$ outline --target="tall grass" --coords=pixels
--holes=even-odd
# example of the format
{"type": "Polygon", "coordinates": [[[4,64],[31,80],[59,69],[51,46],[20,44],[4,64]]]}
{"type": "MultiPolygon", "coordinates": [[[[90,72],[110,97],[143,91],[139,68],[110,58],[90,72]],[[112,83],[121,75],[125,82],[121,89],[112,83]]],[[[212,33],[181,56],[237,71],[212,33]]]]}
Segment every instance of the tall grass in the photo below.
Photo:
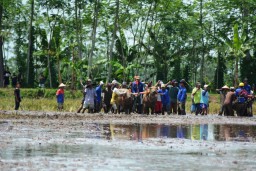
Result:
{"type": "MultiPolygon", "coordinates": [[[[36,111],[57,111],[57,107],[56,96],[55,97],[56,90],[54,89],[22,89],[21,87],[21,91],[22,101],[20,107],[21,110],[36,111]]],[[[65,94],[64,111],[71,112],[75,112],[78,108],[80,105],[82,97],[82,95],[81,91],[75,91],[65,90],[65,94]]],[[[13,91],[14,89],[9,88],[7,89],[0,89],[0,110],[14,110],[15,101],[14,99],[14,95],[13,91]]]]}
{"type": "MultiPolygon", "coordinates": [[[[40,99],[32,98],[23,98],[20,106],[20,110],[33,111],[57,111],[57,103],[55,97],[53,98],[38,98],[40,99]]],[[[70,112],[74,112],[79,108],[81,101],[81,99],[76,99],[66,98],[64,104],[64,111],[70,112]]],[[[1,110],[14,110],[14,97],[3,97],[5,98],[1,98],[0,109],[1,110]]]]}

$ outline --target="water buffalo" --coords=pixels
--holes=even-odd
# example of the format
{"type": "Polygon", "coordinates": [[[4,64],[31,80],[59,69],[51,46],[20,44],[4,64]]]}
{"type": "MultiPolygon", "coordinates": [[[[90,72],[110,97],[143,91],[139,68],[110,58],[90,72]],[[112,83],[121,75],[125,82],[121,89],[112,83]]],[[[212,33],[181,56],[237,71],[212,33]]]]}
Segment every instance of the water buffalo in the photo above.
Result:
{"type": "Polygon", "coordinates": [[[131,96],[131,92],[127,89],[119,89],[117,93],[118,95],[118,99],[116,103],[119,115],[121,112],[125,112],[125,114],[130,114],[132,110],[132,108],[133,100],[131,96]]]}
{"type": "Polygon", "coordinates": [[[238,117],[239,116],[244,116],[249,117],[253,116],[252,111],[252,104],[254,100],[254,98],[252,98],[248,99],[245,103],[239,103],[237,102],[233,104],[232,108],[236,111],[238,117]]]}
{"type": "Polygon", "coordinates": [[[156,87],[152,87],[148,90],[150,91],[146,91],[144,94],[143,99],[143,109],[144,113],[149,115],[150,110],[151,110],[151,114],[153,114],[155,111],[154,112],[155,108],[155,104],[157,100],[157,95],[156,97],[157,91],[156,87]]]}

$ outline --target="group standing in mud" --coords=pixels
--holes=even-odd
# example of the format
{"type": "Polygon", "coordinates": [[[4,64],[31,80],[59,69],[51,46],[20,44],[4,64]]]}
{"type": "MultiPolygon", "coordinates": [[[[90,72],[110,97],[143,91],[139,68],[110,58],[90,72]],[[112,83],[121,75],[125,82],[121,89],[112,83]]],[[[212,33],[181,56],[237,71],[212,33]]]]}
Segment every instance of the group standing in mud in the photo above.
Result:
{"type": "Polygon", "coordinates": [[[234,116],[234,111],[236,111],[236,114],[239,116],[253,116],[252,110],[252,106],[254,99],[254,92],[253,92],[251,87],[248,83],[248,79],[244,79],[244,81],[240,83],[237,89],[236,89],[233,87],[224,86],[220,89],[217,89],[217,91],[220,95],[220,99],[221,105],[219,115],[234,116]]]}
{"type": "MultiPolygon", "coordinates": [[[[167,113],[168,115],[173,114],[186,115],[186,109],[185,109],[187,97],[186,81],[183,79],[178,82],[175,79],[165,84],[161,81],[158,81],[153,87],[152,82],[146,83],[141,82],[139,76],[134,76],[134,82],[128,84],[124,81],[121,85],[115,80],[112,81],[112,83],[107,83],[105,89],[102,89],[103,85],[105,84],[101,81],[98,86],[94,89],[92,85],[92,80],[88,79],[85,86],[81,83],[84,89],[83,93],[83,97],[81,105],[77,111],[78,113],[82,112],[83,114],[88,109],[88,113],[101,112],[102,107],[104,111],[106,113],[112,112],[113,113],[119,113],[124,112],[127,114],[134,113],[143,114],[160,114],[164,115],[167,113]]],[[[195,91],[193,95],[197,110],[197,115],[199,112],[201,108],[203,113],[203,114],[207,114],[207,109],[209,105],[209,96],[207,88],[209,86],[205,85],[203,90],[199,89],[195,91]]]]}
{"type": "MultiPolygon", "coordinates": [[[[186,115],[186,109],[185,109],[187,97],[186,81],[183,79],[178,82],[173,80],[165,84],[161,81],[158,81],[153,87],[152,82],[146,83],[141,82],[139,76],[134,76],[134,82],[128,84],[124,81],[121,85],[115,80],[110,83],[106,84],[106,88],[102,90],[104,83],[101,81],[95,90],[92,85],[92,81],[89,79],[84,87],[84,96],[80,107],[77,112],[80,113],[80,112],[84,113],[86,109],[88,109],[88,113],[101,112],[102,107],[105,113],[119,113],[124,112],[127,114],[133,113],[144,114],[158,114],[167,115],[173,114],[186,115]]],[[[247,79],[245,79],[243,83],[240,83],[238,88],[224,86],[220,89],[216,89],[221,96],[221,102],[220,115],[234,116],[234,112],[235,110],[238,116],[252,116],[252,109],[253,95],[250,87],[247,83],[247,79]]],[[[191,112],[195,112],[195,115],[207,115],[209,110],[209,98],[208,85],[204,85],[202,90],[200,82],[197,82],[195,87],[192,91],[191,96],[192,101],[191,112]]]]}
{"type": "MultiPolygon", "coordinates": [[[[139,76],[135,76],[134,81],[128,84],[124,82],[121,84],[114,80],[110,83],[107,83],[104,87],[104,84],[101,80],[98,85],[94,89],[91,78],[87,80],[85,85],[81,84],[83,87],[83,98],[77,113],[88,111],[88,113],[100,113],[103,109],[105,113],[119,113],[124,112],[127,114],[133,113],[144,114],[160,114],[164,115],[166,114],[170,115],[171,114],[186,115],[187,88],[186,88],[187,82],[183,79],[178,82],[175,79],[165,84],[161,81],[158,81],[154,86],[151,82],[147,83],[141,82],[139,76]]],[[[219,115],[234,116],[236,111],[237,116],[253,116],[252,111],[252,104],[254,100],[254,95],[251,87],[248,83],[248,79],[244,79],[244,81],[240,83],[237,89],[233,87],[229,87],[226,85],[221,88],[216,90],[220,95],[220,110],[219,115]]],[[[209,98],[208,85],[205,84],[202,90],[200,82],[197,82],[191,93],[191,98],[192,102],[191,109],[191,113],[195,112],[195,115],[207,115],[209,110],[209,98]]],[[[64,92],[65,84],[61,83],[56,93],[57,104],[59,112],[63,110],[64,98],[64,92]]],[[[14,91],[15,101],[15,110],[18,110],[21,102],[20,91],[20,85],[18,82],[14,91]]]]}

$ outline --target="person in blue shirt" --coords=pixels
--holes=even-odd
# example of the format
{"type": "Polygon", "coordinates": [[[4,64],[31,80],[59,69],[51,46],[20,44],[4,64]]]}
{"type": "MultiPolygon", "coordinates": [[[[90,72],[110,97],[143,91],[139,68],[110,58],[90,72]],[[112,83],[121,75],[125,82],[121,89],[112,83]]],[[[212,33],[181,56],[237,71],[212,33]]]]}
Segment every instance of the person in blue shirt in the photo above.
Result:
{"type": "Polygon", "coordinates": [[[204,85],[204,88],[201,93],[201,97],[200,102],[202,110],[202,115],[207,115],[208,111],[209,103],[209,96],[208,89],[208,85],[204,85]]]}
{"type": "Polygon", "coordinates": [[[186,115],[185,107],[187,96],[187,91],[185,87],[185,84],[186,82],[183,78],[180,82],[180,86],[179,91],[177,96],[178,102],[178,114],[181,115],[186,115]]]}
{"type": "Polygon", "coordinates": [[[237,98],[238,96],[238,103],[245,103],[245,102],[247,99],[248,93],[244,88],[244,83],[240,83],[239,86],[240,87],[236,89],[235,94],[237,98]]]}
{"type": "Polygon", "coordinates": [[[137,76],[136,79],[132,84],[132,92],[135,93],[143,92],[144,90],[144,85],[141,81],[140,83],[140,76],[137,76]]]}
{"type": "Polygon", "coordinates": [[[246,77],[243,82],[244,84],[244,89],[248,92],[246,93],[251,94],[251,89],[252,91],[251,87],[248,83],[248,79],[246,77]]]}
{"type": "Polygon", "coordinates": [[[166,89],[166,85],[164,84],[162,84],[161,87],[160,91],[159,89],[158,92],[161,96],[162,108],[162,115],[166,114],[165,113],[165,110],[169,115],[170,113],[170,99],[168,90],[166,89]]]}
{"type": "Polygon", "coordinates": [[[96,107],[95,105],[96,109],[96,112],[100,112],[101,111],[102,97],[101,98],[102,90],[102,86],[104,85],[103,81],[100,81],[99,85],[96,87],[96,107]]]}
{"type": "Polygon", "coordinates": [[[236,89],[235,94],[238,100],[238,105],[237,103],[236,111],[238,116],[242,116],[246,115],[246,109],[247,105],[246,102],[248,98],[248,93],[244,88],[244,84],[242,81],[239,85],[239,88],[236,89]]]}
{"type": "Polygon", "coordinates": [[[140,76],[136,76],[135,79],[135,80],[132,84],[132,93],[138,93],[137,96],[136,95],[134,101],[135,105],[134,103],[135,107],[137,104],[137,113],[142,114],[142,104],[143,94],[139,94],[144,91],[144,85],[141,81],[140,83],[140,76]]]}

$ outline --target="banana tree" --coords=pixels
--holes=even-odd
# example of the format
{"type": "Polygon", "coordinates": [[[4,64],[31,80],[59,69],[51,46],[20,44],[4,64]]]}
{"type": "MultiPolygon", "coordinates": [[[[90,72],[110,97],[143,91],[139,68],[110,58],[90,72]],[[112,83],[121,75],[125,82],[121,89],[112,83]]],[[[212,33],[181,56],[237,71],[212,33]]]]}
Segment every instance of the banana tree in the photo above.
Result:
{"type": "Polygon", "coordinates": [[[249,43],[247,38],[246,33],[242,27],[241,33],[239,36],[239,33],[238,24],[235,24],[233,28],[233,39],[228,38],[228,36],[226,35],[222,35],[222,40],[225,44],[230,55],[231,55],[234,57],[235,61],[234,80],[234,86],[237,86],[239,81],[239,62],[241,58],[246,56],[244,52],[248,50],[249,48],[249,43]]]}
{"type": "Polygon", "coordinates": [[[114,73],[114,78],[117,78],[119,80],[128,81],[132,80],[133,75],[131,75],[132,73],[130,72],[134,69],[142,67],[138,64],[135,64],[129,63],[125,66],[120,63],[116,61],[112,61],[110,62],[112,66],[116,68],[116,71],[114,73]]]}
{"type": "MultiPolygon", "coordinates": [[[[116,70],[115,75],[119,75],[122,73],[118,73],[120,72],[122,71],[124,80],[127,79],[127,72],[136,68],[139,68],[138,65],[131,65],[139,54],[139,44],[136,44],[132,46],[129,46],[127,39],[123,30],[121,28],[119,32],[120,34],[117,38],[115,45],[116,49],[116,53],[114,53],[114,56],[112,61],[109,62],[116,67],[119,68],[118,72],[117,72],[116,70]],[[112,62],[115,61],[114,63],[112,62]]],[[[120,75],[119,77],[121,77],[120,75]]]]}

